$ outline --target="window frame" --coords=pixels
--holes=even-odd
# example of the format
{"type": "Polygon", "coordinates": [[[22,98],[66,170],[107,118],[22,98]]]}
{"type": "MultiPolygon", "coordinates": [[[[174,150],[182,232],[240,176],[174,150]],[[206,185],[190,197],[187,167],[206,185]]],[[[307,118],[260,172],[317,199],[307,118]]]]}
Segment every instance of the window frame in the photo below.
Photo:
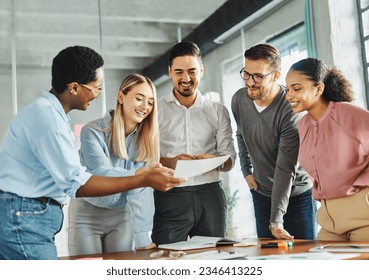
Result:
{"type": "Polygon", "coordinates": [[[363,16],[365,12],[369,12],[369,5],[368,3],[366,7],[363,7],[365,1],[361,0],[357,0],[356,3],[357,3],[358,15],[360,39],[362,57],[363,67],[364,83],[365,87],[366,105],[368,109],[369,107],[369,54],[366,49],[365,44],[369,44],[369,34],[365,35],[364,32],[364,27],[363,16]]]}

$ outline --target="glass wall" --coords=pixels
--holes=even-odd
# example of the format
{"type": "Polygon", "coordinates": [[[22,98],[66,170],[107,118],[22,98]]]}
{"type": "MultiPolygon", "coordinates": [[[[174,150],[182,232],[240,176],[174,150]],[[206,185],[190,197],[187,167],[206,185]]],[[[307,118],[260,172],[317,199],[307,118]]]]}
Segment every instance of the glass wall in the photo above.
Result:
{"type": "MultiPolygon", "coordinates": [[[[1,140],[13,115],[36,98],[44,90],[51,89],[51,66],[52,60],[60,50],[73,45],[81,45],[90,47],[101,53],[99,13],[99,0],[89,1],[87,6],[85,1],[52,1],[38,0],[32,1],[32,5],[26,5],[20,0],[1,0],[0,5],[0,73],[1,90],[0,99],[1,103],[0,118],[0,138],[1,140]]],[[[92,117],[101,116],[105,109],[105,93],[99,99],[91,103],[88,113],[71,111],[72,125],[87,123],[92,117]]],[[[107,75],[112,80],[116,80],[116,74],[107,75]]],[[[118,82],[113,84],[115,89],[119,86],[118,82]]],[[[109,85],[110,80],[106,80],[104,84],[109,85]]],[[[114,96],[117,91],[112,90],[114,96]]]]}
{"type": "Polygon", "coordinates": [[[281,84],[285,85],[285,77],[291,65],[299,60],[308,57],[308,51],[306,41],[306,31],[305,24],[302,22],[268,40],[267,39],[267,43],[269,43],[276,47],[280,52],[282,61],[281,78],[277,81],[281,84]]]}

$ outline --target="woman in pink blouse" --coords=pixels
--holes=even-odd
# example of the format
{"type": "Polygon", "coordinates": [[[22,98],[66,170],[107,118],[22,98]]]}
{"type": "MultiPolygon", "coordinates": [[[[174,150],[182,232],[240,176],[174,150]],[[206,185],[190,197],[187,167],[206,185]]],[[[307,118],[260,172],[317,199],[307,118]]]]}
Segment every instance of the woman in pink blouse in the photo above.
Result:
{"type": "Polygon", "coordinates": [[[288,91],[286,96],[292,108],[295,113],[307,111],[298,124],[300,140],[299,160],[301,164],[309,174],[313,182],[313,197],[321,202],[321,206],[317,213],[317,220],[321,227],[317,240],[344,241],[369,241],[369,111],[349,103],[354,99],[351,84],[336,67],[327,67],[322,61],[312,58],[306,58],[292,65],[286,77],[288,91]]]}

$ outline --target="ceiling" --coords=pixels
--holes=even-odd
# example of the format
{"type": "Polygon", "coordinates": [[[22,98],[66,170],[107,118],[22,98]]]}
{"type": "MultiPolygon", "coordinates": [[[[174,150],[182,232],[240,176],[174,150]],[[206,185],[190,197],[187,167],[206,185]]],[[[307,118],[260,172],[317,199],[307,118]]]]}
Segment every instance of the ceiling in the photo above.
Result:
{"type": "Polygon", "coordinates": [[[63,48],[73,45],[86,45],[102,53],[105,61],[105,68],[132,71],[141,70],[154,62],[177,42],[179,38],[184,38],[189,34],[202,22],[227,1],[222,0],[98,0],[0,0],[0,62],[1,68],[11,68],[12,58],[12,49],[16,50],[14,57],[18,68],[39,67],[49,67],[54,56],[63,48]],[[99,19],[99,10],[101,14],[101,23],[99,19]],[[11,35],[13,29],[15,36],[11,35]],[[100,31],[102,35],[100,40],[100,31]]]}

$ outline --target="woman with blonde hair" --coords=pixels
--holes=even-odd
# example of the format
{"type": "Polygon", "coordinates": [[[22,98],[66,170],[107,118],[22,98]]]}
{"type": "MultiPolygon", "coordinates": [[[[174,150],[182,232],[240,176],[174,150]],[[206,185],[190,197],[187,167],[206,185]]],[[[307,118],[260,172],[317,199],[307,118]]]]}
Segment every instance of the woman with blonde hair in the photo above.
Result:
{"type": "MultiPolygon", "coordinates": [[[[140,174],[140,168],[144,166],[159,160],[159,137],[157,117],[157,99],[155,86],[149,78],[138,74],[131,74],[124,79],[117,94],[117,102],[115,110],[109,110],[103,118],[92,121],[82,128],[80,153],[81,163],[92,173],[96,175],[113,177],[140,174]]],[[[135,249],[149,249],[155,247],[149,236],[152,226],[152,220],[154,212],[153,194],[152,189],[145,187],[113,195],[100,197],[75,199],[71,201],[69,209],[69,251],[70,255],[99,253],[130,250],[135,249]]]]}

